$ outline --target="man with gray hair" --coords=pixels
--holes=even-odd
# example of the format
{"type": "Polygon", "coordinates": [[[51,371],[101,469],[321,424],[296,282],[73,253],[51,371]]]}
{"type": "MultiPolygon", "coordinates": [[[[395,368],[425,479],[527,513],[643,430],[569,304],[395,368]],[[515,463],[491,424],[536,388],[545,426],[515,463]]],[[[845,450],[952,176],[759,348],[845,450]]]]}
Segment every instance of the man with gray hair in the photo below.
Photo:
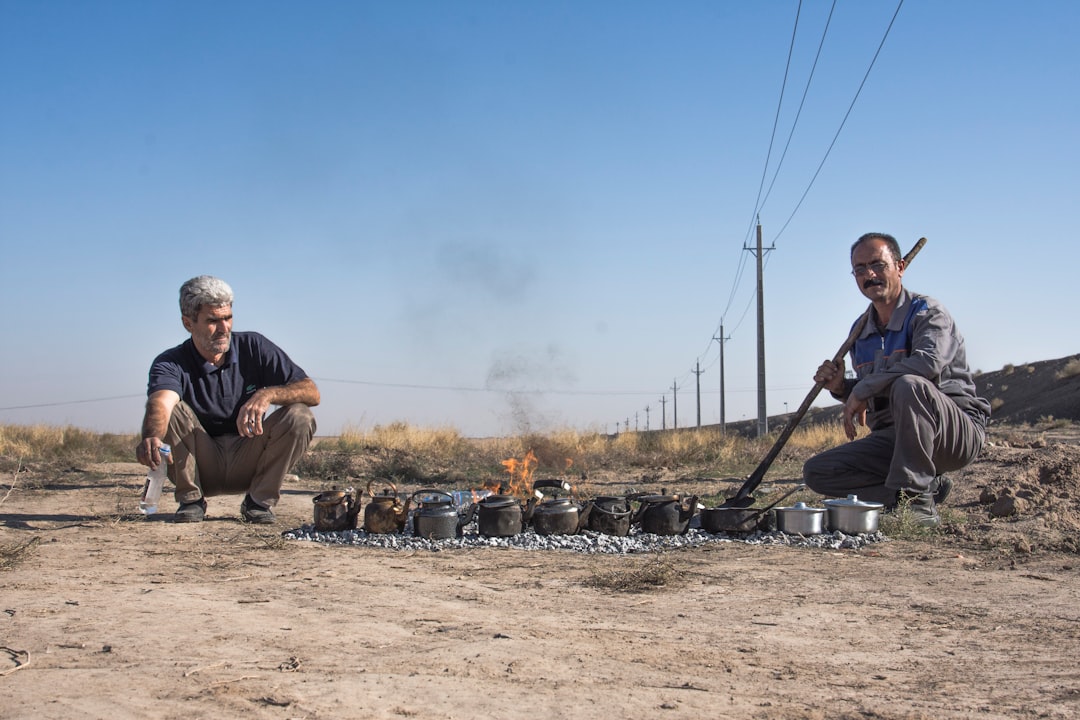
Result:
{"type": "Polygon", "coordinates": [[[181,320],[191,338],[157,356],[149,372],[148,397],[136,459],[153,469],[163,461],[159,449],[164,444],[171,445],[172,463],[168,471],[179,507],[174,516],[175,522],[197,522],[205,519],[207,496],[244,493],[240,510],[244,521],[263,524],[275,522],[272,509],[278,501],[285,476],[302,457],[314,435],[316,424],[310,407],[320,403],[320,392],[310,377],[270,340],[255,332],[233,332],[233,290],[220,278],[205,275],[189,279],[180,289],[181,320]],[[271,405],[279,408],[267,415],[271,405]]]}

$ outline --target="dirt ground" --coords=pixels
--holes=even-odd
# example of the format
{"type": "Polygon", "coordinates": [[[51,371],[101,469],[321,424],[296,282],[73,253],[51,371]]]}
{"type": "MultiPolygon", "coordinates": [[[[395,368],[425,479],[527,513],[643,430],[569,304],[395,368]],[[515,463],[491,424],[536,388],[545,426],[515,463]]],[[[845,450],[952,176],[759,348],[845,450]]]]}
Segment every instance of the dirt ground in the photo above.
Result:
{"type": "Polygon", "coordinates": [[[726,543],[647,557],[489,549],[435,552],[401,552],[283,540],[280,532],[311,522],[313,487],[288,485],[276,526],[256,527],[239,522],[239,498],[211,498],[207,522],[173,525],[169,512],[144,520],[135,510],[144,470],[135,464],[80,468],[35,479],[33,470],[0,480],[0,541],[6,552],[0,575],[0,718],[522,718],[935,718],[1074,718],[1080,716],[1080,450],[1075,437],[1023,439],[1012,433],[957,477],[944,531],[925,539],[895,540],[847,551],[726,543]],[[665,584],[623,593],[600,581],[614,574],[666,577],[665,584]],[[1008,489],[1018,515],[993,518],[989,508],[1008,489]]]}

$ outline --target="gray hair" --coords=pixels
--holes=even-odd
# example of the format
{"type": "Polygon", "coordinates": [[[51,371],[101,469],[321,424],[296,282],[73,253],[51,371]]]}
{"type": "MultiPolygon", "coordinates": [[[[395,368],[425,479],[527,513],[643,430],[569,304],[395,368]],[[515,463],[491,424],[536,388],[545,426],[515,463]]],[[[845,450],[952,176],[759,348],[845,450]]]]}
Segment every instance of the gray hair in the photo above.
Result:
{"type": "Polygon", "coordinates": [[[234,297],[231,287],[224,281],[216,277],[208,275],[202,275],[186,281],[180,289],[179,300],[182,315],[193,320],[197,319],[202,306],[220,307],[232,305],[234,297]]]}

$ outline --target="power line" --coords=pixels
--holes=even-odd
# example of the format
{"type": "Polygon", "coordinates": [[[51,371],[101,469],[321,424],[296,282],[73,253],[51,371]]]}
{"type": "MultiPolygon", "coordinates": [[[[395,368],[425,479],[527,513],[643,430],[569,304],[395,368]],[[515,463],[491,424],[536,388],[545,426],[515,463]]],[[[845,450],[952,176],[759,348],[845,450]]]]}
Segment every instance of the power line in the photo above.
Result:
{"type": "Polygon", "coordinates": [[[821,171],[849,117],[860,94],[880,53],[903,4],[903,0],[900,0],[894,13],[865,74],[830,144],[809,183],[792,212],[779,231],[773,238],[773,243],[784,232],[800,208],[821,171]]]}

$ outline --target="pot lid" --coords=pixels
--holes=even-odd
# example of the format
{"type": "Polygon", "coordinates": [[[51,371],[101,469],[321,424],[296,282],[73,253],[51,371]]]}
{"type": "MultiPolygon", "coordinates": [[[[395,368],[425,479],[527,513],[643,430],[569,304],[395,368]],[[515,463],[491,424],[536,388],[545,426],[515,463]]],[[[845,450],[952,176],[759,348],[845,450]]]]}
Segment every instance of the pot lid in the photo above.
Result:
{"type": "Polygon", "coordinates": [[[479,504],[489,507],[504,507],[519,504],[518,498],[508,495],[491,495],[480,499],[479,504]]]}
{"type": "Polygon", "coordinates": [[[803,502],[800,501],[789,507],[780,507],[776,508],[777,512],[792,514],[804,514],[811,515],[823,513],[825,512],[825,508],[817,508],[808,506],[803,502]]]}
{"type": "Polygon", "coordinates": [[[883,509],[884,505],[881,503],[859,500],[856,494],[849,494],[846,498],[840,499],[833,499],[825,500],[824,504],[829,507],[852,507],[865,510],[876,509],[883,509]]]}
{"type": "Polygon", "coordinates": [[[650,504],[657,504],[673,502],[678,502],[680,498],[678,496],[668,495],[645,495],[638,498],[639,502],[650,504]]]}
{"type": "Polygon", "coordinates": [[[569,498],[546,499],[538,505],[537,505],[534,512],[549,513],[554,513],[577,512],[579,507],[569,498]]]}

